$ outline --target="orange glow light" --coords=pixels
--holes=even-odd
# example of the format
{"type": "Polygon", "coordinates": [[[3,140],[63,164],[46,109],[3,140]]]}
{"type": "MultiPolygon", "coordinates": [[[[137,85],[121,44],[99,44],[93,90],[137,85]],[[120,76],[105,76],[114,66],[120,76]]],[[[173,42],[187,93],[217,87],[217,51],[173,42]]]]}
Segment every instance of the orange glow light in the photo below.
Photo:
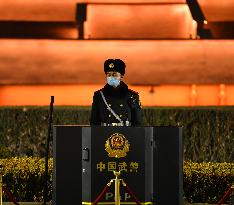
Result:
{"type": "MultiPolygon", "coordinates": [[[[149,86],[129,86],[129,88],[139,92],[141,101],[143,106],[205,106],[234,105],[234,85],[226,85],[223,84],[219,85],[171,85],[149,86]]],[[[39,106],[44,105],[48,105],[51,96],[55,96],[55,105],[70,105],[89,106],[91,105],[94,91],[98,90],[104,86],[102,85],[33,85],[29,85],[27,86],[0,86],[0,106],[15,106],[34,105],[39,106]]]]}

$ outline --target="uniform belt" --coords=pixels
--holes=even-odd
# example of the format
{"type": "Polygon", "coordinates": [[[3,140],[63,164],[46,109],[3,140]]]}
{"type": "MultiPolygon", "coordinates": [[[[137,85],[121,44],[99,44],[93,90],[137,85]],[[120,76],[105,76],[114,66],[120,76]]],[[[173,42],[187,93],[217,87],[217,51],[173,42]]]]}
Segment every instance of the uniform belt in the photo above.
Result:
{"type": "Polygon", "coordinates": [[[125,121],[127,122],[124,122],[124,124],[120,123],[101,123],[101,126],[131,126],[131,123],[129,121],[125,121]]]}

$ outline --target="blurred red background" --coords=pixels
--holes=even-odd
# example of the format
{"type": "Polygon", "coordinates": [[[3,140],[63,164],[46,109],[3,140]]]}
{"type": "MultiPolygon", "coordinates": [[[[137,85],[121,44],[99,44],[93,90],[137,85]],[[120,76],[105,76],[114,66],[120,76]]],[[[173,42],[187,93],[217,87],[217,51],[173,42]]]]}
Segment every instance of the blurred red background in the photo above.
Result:
{"type": "Polygon", "coordinates": [[[234,2],[230,0],[218,1],[198,0],[194,1],[176,0],[129,0],[125,1],[117,0],[97,0],[81,1],[67,0],[53,1],[37,0],[33,1],[25,0],[21,1],[3,0],[0,5],[0,106],[17,105],[47,105],[51,95],[55,96],[55,105],[91,105],[94,91],[103,87],[106,82],[103,67],[104,61],[109,58],[122,58],[126,64],[126,74],[124,79],[130,88],[139,92],[143,106],[175,106],[234,105],[234,15],[234,2]]]}

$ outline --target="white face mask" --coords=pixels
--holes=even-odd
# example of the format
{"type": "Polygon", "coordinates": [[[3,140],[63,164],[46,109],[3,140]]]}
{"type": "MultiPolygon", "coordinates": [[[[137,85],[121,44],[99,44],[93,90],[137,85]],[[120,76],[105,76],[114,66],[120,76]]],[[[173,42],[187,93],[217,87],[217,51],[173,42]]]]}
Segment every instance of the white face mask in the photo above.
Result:
{"type": "Polygon", "coordinates": [[[108,77],[107,78],[107,83],[111,86],[115,87],[119,86],[120,82],[120,77],[116,78],[112,76],[108,77]]]}

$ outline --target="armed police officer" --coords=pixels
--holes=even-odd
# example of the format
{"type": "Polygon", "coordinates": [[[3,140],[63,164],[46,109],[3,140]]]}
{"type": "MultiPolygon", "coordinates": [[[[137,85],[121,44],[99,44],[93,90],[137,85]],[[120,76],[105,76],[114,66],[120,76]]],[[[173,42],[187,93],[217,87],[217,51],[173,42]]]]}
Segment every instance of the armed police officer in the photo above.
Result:
{"type": "Polygon", "coordinates": [[[143,117],[141,106],[138,93],[132,90],[128,89],[128,87],[122,80],[125,73],[125,64],[122,60],[118,59],[109,59],[104,62],[104,71],[106,75],[107,80],[107,84],[103,88],[99,90],[94,93],[91,114],[90,123],[91,125],[114,126],[138,126],[142,125],[143,117]]]}

